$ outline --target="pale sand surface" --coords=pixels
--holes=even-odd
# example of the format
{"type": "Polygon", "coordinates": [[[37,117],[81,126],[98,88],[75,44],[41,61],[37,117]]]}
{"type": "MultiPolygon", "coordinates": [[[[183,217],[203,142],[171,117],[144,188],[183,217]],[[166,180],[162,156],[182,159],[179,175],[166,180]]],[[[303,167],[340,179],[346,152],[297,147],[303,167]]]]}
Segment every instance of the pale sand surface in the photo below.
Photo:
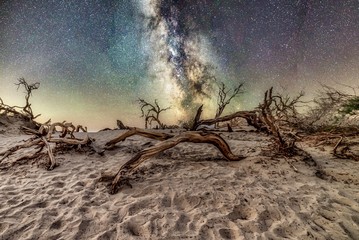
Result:
{"type": "MultiPolygon", "coordinates": [[[[330,149],[321,149],[301,143],[302,147],[309,152],[328,175],[323,179],[316,176],[316,168],[306,163],[298,157],[286,159],[282,157],[271,158],[262,152],[268,145],[269,137],[263,134],[245,131],[233,133],[221,133],[235,154],[244,155],[248,158],[238,162],[227,162],[215,147],[207,144],[184,143],[157,156],[141,165],[131,181],[133,188],[126,187],[116,195],[109,195],[106,183],[98,182],[101,171],[116,170],[126,161],[140,150],[158,142],[136,136],[118,144],[115,149],[106,151],[104,156],[72,150],[66,153],[57,153],[56,158],[60,166],[49,172],[40,164],[30,162],[0,171],[0,239],[257,239],[359,239],[359,163],[351,160],[337,159],[331,156],[330,149]],[[290,163],[296,168],[296,173],[290,163]]],[[[0,134],[0,151],[12,146],[28,136],[4,133],[0,134]]],[[[100,147],[121,131],[105,131],[91,135],[100,147]]]]}

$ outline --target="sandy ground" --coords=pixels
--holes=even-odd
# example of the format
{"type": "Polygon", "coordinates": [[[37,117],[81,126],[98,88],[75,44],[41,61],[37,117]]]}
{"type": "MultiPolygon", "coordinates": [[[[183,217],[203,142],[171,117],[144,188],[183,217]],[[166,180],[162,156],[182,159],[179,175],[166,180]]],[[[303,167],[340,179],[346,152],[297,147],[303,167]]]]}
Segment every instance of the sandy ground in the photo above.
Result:
{"type": "MultiPolygon", "coordinates": [[[[116,195],[109,195],[106,183],[98,182],[101,171],[116,170],[127,160],[140,150],[157,142],[136,136],[118,144],[116,148],[105,152],[104,156],[76,151],[55,154],[60,165],[52,171],[48,171],[40,164],[30,162],[0,171],[0,239],[257,239],[359,239],[359,163],[351,160],[337,159],[331,156],[329,150],[300,143],[301,147],[308,151],[327,174],[323,179],[316,176],[316,168],[299,158],[270,157],[262,152],[267,148],[269,140],[267,136],[255,132],[242,131],[233,133],[220,133],[228,142],[234,153],[248,156],[244,160],[237,162],[227,162],[213,146],[206,144],[183,143],[145,162],[134,175],[131,183],[134,188],[126,187],[116,195]],[[298,171],[294,171],[293,165],[298,171]]],[[[5,132],[0,133],[0,152],[29,137],[16,134],[10,135],[5,132]]],[[[92,134],[99,147],[121,131],[106,131],[92,134]]]]}

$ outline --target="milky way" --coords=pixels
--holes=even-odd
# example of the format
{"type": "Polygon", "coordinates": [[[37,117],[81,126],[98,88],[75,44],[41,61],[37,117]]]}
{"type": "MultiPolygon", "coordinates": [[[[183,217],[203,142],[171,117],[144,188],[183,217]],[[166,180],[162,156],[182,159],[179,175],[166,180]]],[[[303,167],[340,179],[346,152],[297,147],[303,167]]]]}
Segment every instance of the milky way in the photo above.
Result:
{"type": "Polygon", "coordinates": [[[162,48],[162,51],[155,50],[151,54],[153,57],[149,64],[155,67],[154,71],[158,71],[162,76],[156,76],[159,78],[165,78],[165,83],[173,82],[172,89],[176,98],[173,99],[175,104],[177,103],[176,107],[184,113],[192,113],[195,108],[204,101],[210,98],[215,80],[214,74],[211,70],[213,64],[207,56],[209,54],[203,54],[204,50],[208,53],[209,49],[205,45],[191,14],[195,5],[196,1],[189,2],[183,1],[149,1],[143,0],[140,4],[142,7],[144,15],[144,23],[149,35],[153,38],[151,44],[154,49],[162,48]],[[159,71],[156,66],[160,65],[168,70],[165,77],[163,71],[159,71]]]}
{"type": "Polygon", "coordinates": [[[20,77],[25,77],[29,82],[40,81],[41,87],[33,96],[34,113],[42,113],[43,120],[50,118],[57,121],[67,120],[87,125],[92,129],[114,126],[116,118],[130,125],[144,126],[136,100],[139,96],[153,102],[157,98],[162,106],[172,106],[163,116],[165,122],[175,123],[191,114],[198,105],[205,103],[205,115],[214,117],[217,85],[221,81],[231,88],[244,81],[246,92],[229,107],[227,111],[252,108],[258,104],[265,89],[272,86],[279,90],[294,93],[303,89],[310,96],[323,83],[332,84],[341,83],[357,86],[359,82],[359,0],[329,0],[325,1],[303,0],[225,0],[132,0],[111,1],[107,0],[68,1],[54,0],[2,0],[0,6],[0,97],[9,104],[21,104],[23,100],[13,83],[20,77]]]}

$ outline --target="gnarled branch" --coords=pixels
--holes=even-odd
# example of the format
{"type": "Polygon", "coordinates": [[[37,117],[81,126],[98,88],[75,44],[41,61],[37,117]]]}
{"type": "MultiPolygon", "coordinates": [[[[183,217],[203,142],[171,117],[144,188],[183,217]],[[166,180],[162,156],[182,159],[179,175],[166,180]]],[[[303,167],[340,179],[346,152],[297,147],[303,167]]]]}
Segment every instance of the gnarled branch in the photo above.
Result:
{"type": "MultiPolygon", "coordinates": [[[[30,159],[38,157],[43,148],[46,147],[49,158],[49,165],[48,169],[51,170],[56,166],[56,161],[54,156],[52,147],[51,147],[50,143],[55,143],[54,149],[59,143],[63,144],[74,145],[84,145],[92,143],[92,142],[87,133],[84,139],[78,139],[74,137],[73,132],[77,129],[81,129],[86,130],[80,124],[76,129],[73,124],[64,122],[62,123],[56,123],[50,124],[49,121],[44,124],[40,126],[38,130],[31,129],[26,127],[22,127],[22,130],[26,133],[34,136],[33,138],[29,139],[26,143],[18,145],[0,153],[0,156],[3,156],[0,161],[8,157],[20,149],[27,148],[34,146],[38,146],[40,150],[33,154],[29,155],[29,154],[21,156],[17,161],[23,159],[30,159]],[[53,138],[51,134],[55,131],[57,126],[61,126],[61,133],[59,138],[53,138]],[[65,136],[69,135],[69,137],[65,136]],[[71,130],[68,129],[71,128],[71,130]]],[[[94,148],[97,147],[92,146],[93,149],[100,154],[103,154],[103,151],[94,148]]]]}
{"type": "MultiPolygon", "coordinates": [[[[229,146],[223,138],[218,135],[214,133],[198,132],[185,132],[180,134],[176,136],[168,136],[170,135],[159,136],[150,132],[144,130],[140,130],[138,135],[144,136],[161,140],[163,139],[163,141],[153,146],[143,150],[138,153],[132,158],[123,165],[122,165],[117,174],[112,177],[106,176],[106,180],[113,179],[111,189],[111,193],[116,193],[119,186],[127,176],[143,162],[147,159],[152,157],[159,153],[164,151],[177,145],[182,142],[203,143],[208,143],[213,145],[217,147],[220,151],[228,160],[235,161],[241,160],[246,157],[241,156],[237,156],[232,153],[229,146]],[[171,137],[166,140],[164,140],[168,137],[171,137]]],[[[136,132],[135,128],[131,133],[125,135],[121,138],[116,139],[124,139],[131,135],[132,137],[136,132]]]]}
{"type": "Polygon", "coordinates": [[[147,129],[149,123],[151,126],[152,121],[154,121],[158,123],[160,128],[164,129],[166,127],[165,126],[159,119],[159,117],[160,113],[169,109],[171,108],[169,107],[165,108],[161,108],[158,103],[157,99],[156,99],[154,104],[149,103],[143,99],[139,98],[138,101],[139,102],[142,115],[140,116],[145,118],[145,128],[147,129]],[[145,112],[146,110],[146,114],[145,112]]]}
{"type": "Polygon", "coordinates": [[[225,85],[222,81],[221,84],[219,88],[217,102],[217,107],[218,105],[216,112],[215,119],[221,116],[226,106],[230,103],[232,99],[242,92],[240,91],[243,85],[243,83],[241,83],[235,88],[230,96],[228,94],[230,93],[231,89],[227,90],[225,85]]]}
{"type": "Polygon", "coordinates": [[[107,148],[111,148],[112,147],[117,143],[123,141],[129,137],[134,136],[132,135],[137,135],[145,137],[162,141],[173,137],[174,135],[158,132],[152,132],[145,130],[137,128],[132,128],[128,131],[125,131],[127,132],[121,134],[115,138],[109,141],[105,144],[107,148]]]}

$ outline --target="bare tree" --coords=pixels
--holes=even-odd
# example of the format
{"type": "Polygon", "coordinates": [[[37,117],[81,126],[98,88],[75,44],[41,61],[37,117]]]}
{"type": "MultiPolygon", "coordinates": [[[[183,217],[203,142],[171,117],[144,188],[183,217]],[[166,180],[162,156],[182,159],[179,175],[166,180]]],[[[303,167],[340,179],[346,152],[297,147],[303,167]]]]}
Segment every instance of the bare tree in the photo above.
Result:
{"type": "Polygon", "coordinates": [[[159,128],[163,129],[166,127],[159,119],[159,117],[160,113],[169,109],[171,108],[169,107],[165,108],[161,108],[158,103],[156,98],[154,104],[149,103],[143,99],[139,98],[138,101],[140,105],[142,114],[143,115],[140,116],[145,118],[145,127],[147,130],[148,126],[149,123],[150,127],[153,121],[158,122],[159,128]]]}
{"type": "Polygon", "coordinates": [[[328,124],[328,116],[332,117],[334,113],[338,112],[339,108],[344,104],[350,99],[356,96],[354,95],[348,94],[338,90],[330,86],[326,85],[322,85],[322,90],[318,92],[318,97],[313,100],[315,106],[310,109],[306,117],[307,126],[311,126],[313,128],[315,123],[320,126],[328,124]]]}
{"type": "Polygon", "coordinates": [[[295,127],[302,123],[298,112],[298,108],[301,107],[300,104],[304,104],[309,103],[301,100],[304,95],[305,94],[302,90],[299,94],[291,98],[290,96],[277,93],[278,94],[272,95],[273,106],[272,104],[271,109],[271,110],[274,117],[278,124],[283,125],[287,125],[295,127]]]}
{"type": "Polygon", "coordinates": [[[260,112],[259,116],[260,120],[266,124],[270,132],[274,135],[279,148],[281,148],[285,147],[286,143],[283,138],[276,123],[277,122],[273,115],[273,110],[272,112],[271,106],[274,101],[272,100],[274,99],[272,94],[273,88],[272,86],[270,89],[265,92],[263,101],[259,106],[260,112]]]}
{"type": "Polygon", "coordinates": [[[33,128],[39,128],[41,124],[35,121],[35,117],[36,119],[41,114],[34,116],[31,106],[30,99],[32,95],[32,91],[38,89],[40,85],[41,84],[37,82],[32,84],[27,83],[25,79],[24,78],[20,78],[17,83],[14,84],[18,86],[18,90],[20,86],[24,86],[25,90],[25,105],[24,107],[18,106],[10,106],[4,103],[2,99],[0,97],[0,115],[6,117],[7,119],[10,117],[18,117],[29,123],[31,123],[26,125],[33,128]]]}
{"type": "Polygon", "coordinates": [[[19,89],[21,85],[22,86],[24,87],[26,92],[25,93],[25,105],[22,109],[22,110],[29,119],[31,121],[40,116],[42,114],[39,114],[35,116],[34,115],[31,107],[30,98],[32,95],[32,91],[37,89],[40,87],[40,83],[38,82],[33,83],[31,84],[27,83],[25,79],[23,78],[19,78],[18,81],[19,82],[14,84],[18,86],[17,89],[19,89]]]}
{"type": "Polygon", "coordinates": [[[222,81],[219,87],[217,102],[217,108],[215,118],[216,118],[220,117],[224,110],[227,105],[230,104],[231,100],[239,94],[242,93],[241,89],[243,85],[243,83],[241,83],[235,88],[231,94],[230,95],[231,89],[229,89],[227,90],[225,85],[222,81]]]}

